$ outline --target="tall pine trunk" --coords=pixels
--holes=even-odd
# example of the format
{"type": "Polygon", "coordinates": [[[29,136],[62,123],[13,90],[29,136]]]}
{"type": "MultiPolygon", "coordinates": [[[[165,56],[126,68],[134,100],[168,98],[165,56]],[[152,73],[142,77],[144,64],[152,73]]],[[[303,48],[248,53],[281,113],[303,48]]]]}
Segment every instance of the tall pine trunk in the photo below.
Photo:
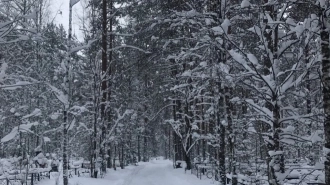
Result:
{"type": "Polygon", "coordinates": [[[231,102],[230,101],[233,91],[231,87],[225,87],[225,92],[224,97],[225,95],[226,116],[226,120],[228,125],[228,137],[229,155],[230,162],[229,166],[229,170],[232,176],[232,185],[237,185],[236,163],[235,156],[235,138],[233,128],[233,116],[232,118],[233,112],[233,106],[231,102]]]}
{"type": "MultiPolygon", "coordinates": [[[[112,16],[113,12],[113,1],[111,0],[109,2],[110,13],[111,17],[109,19],[109,31],[110,35],[109,40],[109,52],[108,50],[109,55],[108,58],[109,68],[108,77],[109,75],[108,90],[108,99],[107,99],[109,107],[108,108],[108,128],[112,127],[111,126],[111,108],[110,110],[111,104],[111,85],[112,87],[111,78],[112,74],[115,70],[113,69],[115,68],[113,64],[112,63],[112,58],[113,52],[112,54],[113,41],[113,37],[112,33],[113,29],[112,30],[113,22],[112,16]]],[[[108,155],[107,162],[107,167],[110,168],[111,168],[111,146],[110,142],[107,143],[108,147],[107,151],[108,155]]]]}
{"type": "Polygon", "coordinates": [[[66,102],[64,106],[63,117],[63,185],[68,185],[68,160],[67,156],[68,144],[68,132],[67,128],[68,122],[69,99],[70,91],[70,79],[71,73],[70,75],[71,53],[71,49],[72,29],[72,9],[73,5],[70,0],[69,5],[69,24],[68,43],[68,53],[64,81],[65,86],[64,87],[64,93],[66,97],[68,102],[66,102]]]}
{"type": "MultiPolygon", "coordinates": [[[[226,135],[226,129],[224,124],[222,124],[222,120],[224,119],[225,106],[224,92],[222,86],[222,80],[220,76],[220,72],[218,68],[216,72],[218,74],[215,78],[217,86],[217,90],[215,90],[219,95],[219,96],[215,101],[217,109],[215,115],[217,126],[217,132],[219,145],[217,153],[218,153],[218,159],[219,163],[218,170],[220,184],[226,184],[226,143],[225,139],[226,135]]],[[[228,4],[227,0],[210,0],[208,3],[208,7],[209,11],[214,12],[216,16],[213,18],[219,22],[220,22],[224,21],[226,17],[226,9],[228,4]]],[[[217,54],[215,59],[214,60],[215,63],[225,63],[226,59],[226,53],[216,48],[215,50],[217,54]]],[[[225,44],[223,42],[222,47],[225,47],[225,44]]],[[[204,155],[204,150],[203,153],[204,155]]]]}
{"type": "MultiPolygon", "coordinates": [[[[266,104],[266,108],[272,112],[273,118],[273,126],[271,136],[269,136],[267,146],[268,151],[267,155],[268,175],[268,180],[271,185],[276,185],[280,183],[277,177],[276,173],[284,173],[284,158],[280,144],[280,138],[281,126],[280,122],[281,114],[280,116],[279,96],[278,91],[270,89],[271,93],[271,97],[266,104]]],[[[267,48],[271,53],[272,56],[268,56],[265,60],[265,69],[264,73],[267,75],[268,73],[273,79],[273,81],[276,81],[278,77],[274,76],[274,71],[269,71],[274,66],[278,65],[279,60],[278,59],[278,47],[279,37],[278,38],[279,31],[279,26],[275,24],[273,28],[268,21],[267,14],[274,20],[277,20],[277,5],[272,4],[265,6],[265,12],[263,20],[263,24],[265,24],[264,35],[267,48]]],[[[268,0],[263,1],[268,3],[268,0]]],[[[266,128],[268,126],[265,124],[266,128]]]]}
{"type": "Polygon", "coordinates": [[[63,113],[64,118],[63,131],[63,185],[68,185],[68,164],[67,153],[68,145],[67,140],[68,142],[67,124],[68,116],[66,108],[63,113]]]}
{"type": "Polygon", "coordinates": [[[106,146],[106,132],[107,128],[106,119],[107,119],[106,115],[107,93],[107,42],[107,0],[102,0],[102,80],[101,89],[102,93],[101,110],[102,129],[101,138],[100,149],[100,153],[102,157],[101,170],[104,171],[106,170],[105,164],[106,158],[106,150],[105,152],[106,146]]]}
{"type": "Polygon", "coordinates": [[[192,116],[189,112],[189,105],[188,101],[186,101],[185,112],[186,131],[187,132],[185,133],[190,135],[185,137],[188,137],[184,152],[184,159],[186,163],[186,170],[191,170],[191,161],[189,153],[190,153],[190,147],[192,143],[192,135],[190,133],[192,128],[191,127],[191,122],[190,118],[189,117],[192,117],[192,116]],[[189,116],[188,118],[188,114],[189,116]]]}
{"type": "Polygon", "coordinates": [[[329,39],[329,31],[330,26],[328,22],[329,18],[324,8],[321,8],[321,29],[320,36],[321,34],[321,43],[322,65],[322,78],[323,90],[322,88],[323,93],[323,97],[324,119],[324,132],[325,136],[324,141],[325,163],[324,161],[325,169],[325,183],[326,185],[330,185],[330,62],[329,39]]]}
{"type": "MultiPolygon", "coordinates": [[[[225,165],[226,151],[225,134],[226,130],[225,127],[221,122],[222,117],[221,112],[222,112],[225,110],[223,109],[224,105],[224,100],[223,96],[220,95],[220,97],[218,101],[217,120],[218,129],[217,133],[219,136],[219,150],[218,152],[219,156],[218,161],[219,159],[219,175],[220,179],[219,179],[221,184],[226,184],[226,163],[225,165]]],[[[218,85],[219,91],[220,93],[221,91],[222,93],[220,81],[218,85]]]]}
{"type": "Polygon", "coordinates": [[[64,106],[63,117],[63,185],[67,185],[69,184],[68,173],[68,129],[68,112],[69,108],[70,84],[70,80],[71,76],[70,72],[71,58],[71,50],[72,30],[72,8],[74,4],[73,5],[71,1],[69,3],[69,24],[68,45],[68,52],[65,75],[64,80],[64,96],[66,96],[67,100],[67,101],[64,106]]]}
{"type": "Polygon", "coordinates": [[[137,159],[139,163],[141,160],[141,152],[140,149],[141,151],[140,146],[140,139],[141,141],[140,137],[141,138],[140,134],[141,136],[140,130],[137,137],[137,148],[138,152],[137,150],[138,159],[137,159]]]}

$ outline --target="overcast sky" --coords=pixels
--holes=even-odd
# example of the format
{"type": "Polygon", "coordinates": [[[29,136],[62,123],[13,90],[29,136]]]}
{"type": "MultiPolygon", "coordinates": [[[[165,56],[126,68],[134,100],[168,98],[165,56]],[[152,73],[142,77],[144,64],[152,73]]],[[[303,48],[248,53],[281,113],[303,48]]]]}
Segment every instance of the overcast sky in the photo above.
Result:
{"type": "MultiPolygon", "coordinates": [[[[71,0],[51,0],[51,7],[50,7],[52,14],[51,18],[52,20],[55,16],[55,20],[54,21],[58,24],[63,24],[63,25],[67,32],[68,32],[69,22],[69,1],[71,0]],[[57,14],[56,16],[56,12],[60,12],[61,10],[62,14],[57,14]]],[[[73,8],[73,33],[75,33],[78,37],[78,38],[81,42],[83,39],[81,32],[79,29],[79,24],[80,26],[79,20],[79,16],[80,18],[83,14],[83,4],[84,0],[81,0],[81,2],[78,2],[73,8]]]]}
{"type": "MultiPolygon", "coordinates": [[[[67,32],[68,32],[69,22],[69,4],[70,0],[50,0],[51,2],[51,7],[50,7],[52,14],[50,17],[51,21],[55,16],[55,21],[58,24],[63,24],[67,32]],[[63,13],[61,14],[57,14],[56,16],[56,12],[60,12],[59,11],[63,13]]],[[[84,11],[88,0],[80,0],[73,8],[73,33],[77,35],[78,39],[83,42],[83,37],[82,32],[80,29],[81,25],[79,17],[83,17],[84,11]]],[[[123,26],[127,25],[127,23],[124,18],[119,18],[119,23],[123,26]]]]}

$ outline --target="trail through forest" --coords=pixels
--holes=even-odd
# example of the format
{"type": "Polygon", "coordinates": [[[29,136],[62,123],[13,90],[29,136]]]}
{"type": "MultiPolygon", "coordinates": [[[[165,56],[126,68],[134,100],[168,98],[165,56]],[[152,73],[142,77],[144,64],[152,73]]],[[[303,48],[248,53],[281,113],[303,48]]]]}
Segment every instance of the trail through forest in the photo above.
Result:
{"type": "Polygon", "coordinates": [[[52,2],[59,4],[58,0],[0,0],[0,184],[25,184],[55,185],[55,177],[48,178],[50,171],[57,174],[58,185],[195,185],[212,183],[211,177],[217,180],[216,184],[255,184],[270,185],[307,184],[330,185],[330,0],[122,0],[67,0],[57,9],[52,2]],[[179,167],[184,163],[195,172],[204,173],[201,180],[189,171],[185,173],[184,168],[174,169],[171,161],[179,167]],[[105,177],[101,179],[97,173],[101,167],[110,169],[105,177]],[[58,17],[66,19],[67,26],[55,24],[58,17]],[[161,156],[168,160],[149,160],[161,156]],[[83,175],[71,175],[79,170],[83,175]],[[78,11],[78,4],[84,8],[78,11]],[[110,168],[117,165],[117,171],[110,168]]]}
{"type": "MultiPolygon", "coordinates": [[[[151,160],[153,161],[139,163],[139,166],[129,166],[124,169],[118,169],[115,172],[113,169],[109,169],[107,175],[103,178],[98,178],[98,179],[87,177],[81,177],[75,176],[69,179],[69,184],[72,185],[130,185],[207,185],[211,184],[211,180],[208,179],[204,176],[202,180],[193,175],[189,172],[185,173],[183,168],[179,169],[173,169],[172,162],[168,160],[151,160]]],[[[55,185],[55,179],[51,179],[41,183],[47,185],[55,185]]],[[[62,181],[60,181],[58,185],[62,185],[62,181]]]]}

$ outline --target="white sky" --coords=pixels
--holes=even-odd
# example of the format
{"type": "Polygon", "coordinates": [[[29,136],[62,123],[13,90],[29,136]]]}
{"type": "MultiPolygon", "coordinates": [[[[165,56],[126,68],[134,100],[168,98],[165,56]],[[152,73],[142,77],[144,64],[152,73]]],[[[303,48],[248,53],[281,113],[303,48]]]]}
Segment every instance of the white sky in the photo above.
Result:
{"type": "MultiPolygon", "coordinates": [[[[68,32],[69,22],[69,4],[70,0],[51,0],[51,7],[50,5],[51,13],[50,20],[51,20],[55,17],[54,23],[58,24],[63,24],[63,25],[67,32],[68,32]],[[60,12],[61,10],[62,14],[57,14],[56,16],[56,12],[60,12]]],[[[85,0],[80,0],[73,8],[73,24],[72,22],[73,28],[73,34],[76,34],[79,40],[83,42],[83,39],[82,32],[79,30],[81,26],[79,19],[83,14],[84,9],[82,4],[86,5],[84,4],[85,0]]]]}
{"type": "MultiPolygon", "coordinates": [[[[67,32],[68,32],[69,22],[69,4],[70,0],[50,0],[51,4],[50,8],[52,13],[51,12],[50,20],[51,20],[55,17],[54,21],[58,24],[63,24],[63,25],[67,32]],[[62,14],[57,14],[56,16],[56,12],[60,12],[61,10],[62,14]]],[[[73,24],[72,22],[73,28],[73,34],[77,35],[79,41],[83,41],[83,35],[81,30],[80,29],[82,26],[81,22],[79,18],[83,17],[85,8],[84,8],[89,0],[79,0],[81,1],[74,5],[73,10],[73,24]]],[[[119,23],[123,26],[127,25],[126,24],[125,18],[119,18],[119,23]]]]}

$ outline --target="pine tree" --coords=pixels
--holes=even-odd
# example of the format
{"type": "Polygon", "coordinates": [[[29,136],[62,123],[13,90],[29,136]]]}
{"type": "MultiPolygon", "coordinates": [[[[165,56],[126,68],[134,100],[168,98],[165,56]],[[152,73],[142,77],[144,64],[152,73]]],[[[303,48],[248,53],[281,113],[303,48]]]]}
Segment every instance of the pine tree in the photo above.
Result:
{"type": "Polygon", "coordinates": [[[325,140],[324,148],[325,158],[324,162],[325,170],[325,184],[328,185],[330,184],[330,104],[329,106],[330,100],[329,92],[330,90],[330,78],[329,73],[330,67],[329,34],[329,27],[328,22],[329,20],[329,16],[327,12],[327,8],[325,4],[319,4],[320,12],[320,21],[321,27],[320,31],[321,41],[321,45],[322,67],[322,79],[321,77],[323,87],[322,88],[323,97],[324,119],[324,136],[325,134],[324,142],[325,140]]]}

